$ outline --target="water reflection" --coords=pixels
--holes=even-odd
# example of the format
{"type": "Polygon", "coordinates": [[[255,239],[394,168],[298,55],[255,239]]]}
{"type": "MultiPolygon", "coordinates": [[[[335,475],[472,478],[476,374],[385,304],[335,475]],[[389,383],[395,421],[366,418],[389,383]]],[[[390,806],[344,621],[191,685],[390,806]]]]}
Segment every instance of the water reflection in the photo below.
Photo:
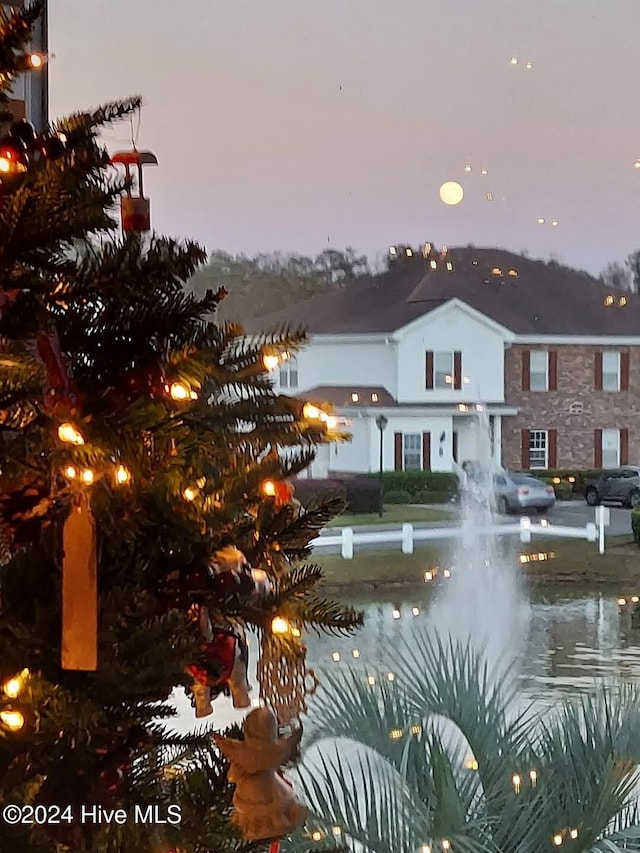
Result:
{"type": "MultiPolygon", "coordinates": [[[[545,588],[533,591],[519,605],[518,619],[526,633],[519,657],[519,676],[523,696],[552,703],[564,695],[593,689],[595,681],[640,678],[640,630],[632,629],[628,612],[620,609],[615,595],[588,591],[545,588]]],[[[367,671],[378,670],[405,638],[411,644],[412,633],[433,626],[430,614],[434,598],[432,588],[416,587],[392,595],[381,593],[374,597],[349,597],[350,604],[366,612],[365,627],[353,638],[308,637],[310,665],[318,669],[339,666],[361,666],[365,678],[367,671]]]]}

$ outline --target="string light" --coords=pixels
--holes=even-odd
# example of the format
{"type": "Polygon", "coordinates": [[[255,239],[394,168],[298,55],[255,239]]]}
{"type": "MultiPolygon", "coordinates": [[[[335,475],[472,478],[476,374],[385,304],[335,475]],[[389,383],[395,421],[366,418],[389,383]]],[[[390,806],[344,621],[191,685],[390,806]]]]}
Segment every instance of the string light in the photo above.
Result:
{"type": "Polygon", "coordinates": [[[316,831],[313,831],[311,836],[312,840],[318,842],[322,840],[323,836],[322,832],[318,830],[314,830],[316,831]]]}
{"type": "Polygon", "coordinates": [[[86,442],[80,432],[70,423],[66,422],[58,426],[58,436],[61,441],[77,445],[82,445],[86,442]]]}
{"type": "Polygon", "coordinates": [[[25,680],[29,675],[29,669],[23,669],[22,672],[7,681],[3,687],[3,691],[8,698],[12,699],[16,699],[20,693],[24,685],[25,680]]]}
{"type": "Polygon", "coordinates": [[[640,600],[640,598],[639,597],[634,595],[631,598],[632,603],[638,603],[640,600]]]}
{"type": "Polygon", "coordinates": [[[334,662],[340,662],[341,658],[341,656],[339,652],[335,651],[332,654],[332,658],[334,662]]]}
{"type": "Polygon", "coordinates": [[[95,473],[90,469],[84,469],[81,474],[81,478],[82,482],[86,485],[92,485],[95,479],[95,473]]]}
{"type": "Polygon", "coordinates": [[[414,606],[411,611],[413,616],[418,616],[420,613],[420,611],[418,607],[414,606]]]}
{"type": "Polygon", "coordinates": [[[5,727],[11,731],[19,731],[25,726],[25,719],[23,715],[20,711],[12,710],[4,710],[0,712],[0,720],[5,727]]]}
{"type": "Polygon", "coordinates": [[[296,627],[292,627],[291,630],[291,635],[295,638],[299,638],[301,637],[301,633],[300,629],[296,627]]]}
{"type": "Polygon", "coordinates": [[[425,583],[430,582],[433,580],[433,573],[431,570],[427,570],[424,574],[424,581],[425,583]]]}
{"type": "Polygon", "coordinates": [[[447,839],[443,839],[441,843],[443,850],[449,850],[451,846],[450,841],[447,839]]]}
{"type": "Polygon", "coordinates": [[[422,846],[420,850],[420,853],[432,853],[431,846],[427,844],[423,845],[422,846]]]}
{"type": "Polygon", "coordinates": [[[277,616],[272,619],[271,626],[272,633],[281,635],[289,633],[291,630],[291,626],[288,620],[281,616],[277,616]]]}
{"type": "Polygon", "coordinates": [[[367,677],[367,683],[371,686],[375,685],[376,681],[376,680],[375,676],[371,675],[370,675],[368,676],[367,677]]]}
{"type": "Polygon", "coordinates": [[[129,471],[126,467],[122,465],[118,465],[116,469],[115,475],[116,483],[119,485],[123,485],[127,483],[131,480],[131,475],[129,471]]]}
{"type": "Polygon", "coordinates": [[[29,64],[32,69],[37,70],[42,68],[44,64],[44,60],[43,56],[37,53],[34,53],[29,56],[28,60],[29,64]]]}
{"type": "Polygon", "coordinates": [[[310,420],[319,419],[321,415],[321,410],[313,404],[306,403],[303,408],[303,418],[310,420]]]}
{"type": "Polygon", "coordinates": [[[465,763],[465,768],[469,770],[476,771],[477,771],[479,766],[477,760],[474,758],[470,758],[472,759],[468,759],[465,763]]]}
{"type": "Polygon", "coordinates": [[[266,370],[270,372],[278,366],[280,362],[280,358],[276,355],[263,355],[263,363],[266,370]]]}
{"type": "Polygon", "coordinates": [[[573,840],[577,839],[578,835],[578,829],[574,828],[572,828],[569,833],[572,840],[573,840]]]}
{"type": "Polygon", "coordinates": [[[75,479],[77,476],[77,472],[76,468],[72,466],[68,466],[64,471],[65,475],[68,479],[75,479]]]}
{"type": "Polygon", "coordinates": [[[515,794],[519,794],[521,789],[521,778],[519,774],[514,774],[512,777],[512,783],[515,794]]]}
{"type": "Polygon", "coordinates": [[[622,607],[625,606],[626,606],[627,603],[625,598],[620,598],[617,600],[617,604],[622,607]]]}
{"type": "Polygon", "coordinates": [[[394,728],[396,729],[392,729],[389,733],[389,738],[392,740],[398,740],[402,738],[403,736],[403,731],[398,728],[394,728]]]}
{"type": "Polygon", "coordinates": [[[401,618],[401,612],[399,608],[395,607],[392,612],[392,615],[395,620],[397,620],[401,618]]]}
{"type": "Polygon", "coordinates": [[[395,680],[395,674],[391,672],[387,673],[387,680],[390,682],[394,682],[395,680]]]}
{"type": "Polygon", "coordinates": [[[359,659],[361,654],[359,650],[360,649],[353,649],[352,652],[352,657],[355,659],[359,659]]]}
{"type": "Polygon", "coordinates": [[[558,833],[553,836],[553,844],[556,846],[561,846],[563,842],[563,839],[562,834],[558,833]]]}
{"type": "Polygon", "coordinates": [[[410,732],[411,734],[416,736],[421,734],[422,732],[422,726],[419,724],[413,724],[410,728],[410,732]]]}
{"type": "Polygon", "coordinates": [[[272,480],[265,480],[262,485],[262,491],[265,496],[270,497],[274,497],[276,494],[276,483],[272,480]]]}
{"type": "Polygon", "coordinates": [[[451,576],[451,571],[448,569],[444,569],[443,574],[444,578],[450,578],[451,576]]]}
{"type": "Polygon", "coordinates": [[[535,788],[537,784],[537,774],[536,770],[533,769],[529,771],[529,777],[531,784],[532,787],[535,788]]]}
{"type": "Polygon", "coordinates": [[[339,825],[334,825],[332,828],[332,834],[337,837],[339,837],[342,833],[342,829],[339,825]]]}
{"type": "Polygon", "coordinates": [[[194,501],[197,495],[196,490],[191,487],[187,487],[182,491],[182,496],[186,501],[190,502],[194,501]]]}

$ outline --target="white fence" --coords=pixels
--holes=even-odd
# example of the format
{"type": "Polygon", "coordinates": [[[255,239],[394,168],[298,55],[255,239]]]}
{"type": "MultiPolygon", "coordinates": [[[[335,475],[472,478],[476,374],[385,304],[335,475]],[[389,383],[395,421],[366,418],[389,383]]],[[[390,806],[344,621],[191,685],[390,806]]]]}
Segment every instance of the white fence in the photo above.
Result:
{"type": "MultiPolygon", "coordinates": [[[[413,554],[415,542],[446,540],[463,537],[469,533],[461,527],[435,527],[416,530],[412,524],[404,523],[400,530],[392,530],[361,532],[349,527],[342,528],[339,535],[323,535],[314,539],[311,543],[315,549],[340,547],[340,552],[343,559],[353,559],[354,545],[383,545],[400,543],[402,554],[413,554]]],[[[581,539],[598,544],[599,553],[603,555],[605,548],[605,528],[609,523],[609,510],[601,506],[596,509],[596,522],[592,522],[583,527],[552,525],[543,519],[540,523],[533,523],[529,517],[522,517],[518,523],[507,523],[474,530],[473,536],[499,535],[519,535],[520,541],[525,544],[530,543],[534,534],[549,538],[553,537],[581,539]]]]}

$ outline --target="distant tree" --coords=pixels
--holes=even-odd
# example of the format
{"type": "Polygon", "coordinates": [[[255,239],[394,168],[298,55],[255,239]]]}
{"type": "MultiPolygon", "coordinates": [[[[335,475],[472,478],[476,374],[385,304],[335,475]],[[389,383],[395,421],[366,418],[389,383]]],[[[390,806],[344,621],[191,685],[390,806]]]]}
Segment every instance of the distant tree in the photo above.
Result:
{"type": "Polygon", "coordinates": [[[626,263],[631,276],[631,284],[629,289],[636,293],[640,291],[640,250],[636,250],[628,256],[626,263]]]}
{"type": "MultiPolygon", "coordinates": [[[[624,265],[617,262],[612,262],[607,265],[602,272],[600,277],[607,287],[616,290],[637,290],[635,278],[631,264],[632,255],[624,265]]],[[[636,263],[640,263],[639,257],[636,263]]]]}
{"type": "Polygon", "coordinates": [[[344,286],[350,281],[370,272],[367,257],[358,255],[351,247],[341,252],[333,249],[325,250],[315,258],[294,254],[274,253],[249,256],[241,254],[232,255],[222,250],[215,251],[210,257],[208,264],[198,271],[188,283],[189,288],[199,295],[210,289],[227,288],[228,296],[221,304],[216,317],[223,319],[250,319],[260,317],[311,297],[344,286]]]}

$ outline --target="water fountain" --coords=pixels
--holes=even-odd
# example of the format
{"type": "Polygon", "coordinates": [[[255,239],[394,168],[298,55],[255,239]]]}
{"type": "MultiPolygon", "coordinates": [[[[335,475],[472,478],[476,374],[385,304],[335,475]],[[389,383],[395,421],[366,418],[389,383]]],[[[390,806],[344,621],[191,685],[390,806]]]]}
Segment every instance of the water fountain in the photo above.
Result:
{"type": "Polygon", "coordinates": [[[429,628],[441,636],[484,652],[491,669],[510,664],[518,655],[527,632],[527,609],[514,557],[514,543],[493,532],[497,522],[494,476],[500,470],[494,458],[490,422],[484,407],[479,404],[471,425],[473,458],[458,469],[460,484],[460,522],[463,535],[452,544],[450,557],[451,577],[440,589],[429,611],[429,628]]]}

